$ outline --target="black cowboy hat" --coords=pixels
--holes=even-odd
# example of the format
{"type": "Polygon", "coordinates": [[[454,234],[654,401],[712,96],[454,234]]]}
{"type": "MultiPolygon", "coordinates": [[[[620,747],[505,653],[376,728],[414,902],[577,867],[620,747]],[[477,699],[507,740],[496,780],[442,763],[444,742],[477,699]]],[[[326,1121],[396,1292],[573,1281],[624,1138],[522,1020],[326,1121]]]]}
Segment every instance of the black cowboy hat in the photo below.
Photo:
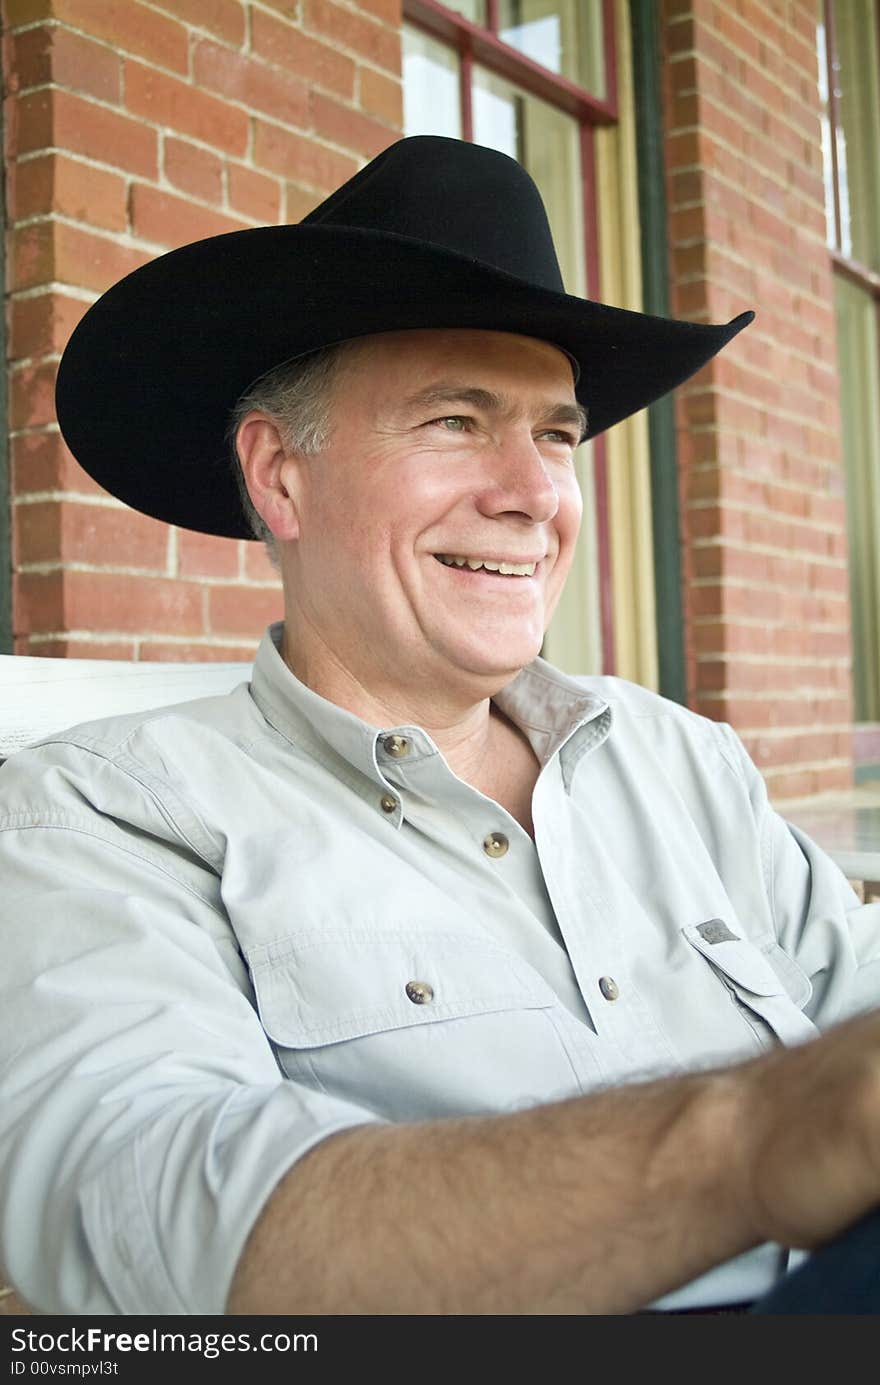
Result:
{"type": "Polygon", "coordinates": [[[137,510],[186,528],[233,537],[249,537],[225,440],[228,421],[236,401],[256,379],[279,364],[343,340],[405,328],[468,328],[498,330],[544,339],[570,354],[578,368],[577,396],[588,412],[590,438],[660,397],[696,372],[753,318],[745,312],[723,327],[647,316],[565,294],[544,207],[534,182],[517,162],[493,150],[453,139],[418,135],[394,143],[297,224],[257,228],[211,237],[163,255],[125,277],[88,309],[61,356],[55,404],[62,434],[81,466],[106,489],[137,510]]]}

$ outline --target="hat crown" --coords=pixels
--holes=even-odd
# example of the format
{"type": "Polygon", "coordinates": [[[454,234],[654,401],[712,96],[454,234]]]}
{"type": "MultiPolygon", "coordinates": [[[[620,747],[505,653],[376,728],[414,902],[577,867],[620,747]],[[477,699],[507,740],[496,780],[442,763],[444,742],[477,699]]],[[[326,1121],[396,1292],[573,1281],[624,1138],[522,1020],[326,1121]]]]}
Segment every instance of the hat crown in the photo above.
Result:
{"type": "Polygon", "coordinates": [[[545,207],[533,179],[517,161],[496,150],[458,140],[436,136],[413,136],[397,141],[303,219],[302,225],[324,225],[394,234],[431,244],[556,292],[565,291],[545,207]]]}

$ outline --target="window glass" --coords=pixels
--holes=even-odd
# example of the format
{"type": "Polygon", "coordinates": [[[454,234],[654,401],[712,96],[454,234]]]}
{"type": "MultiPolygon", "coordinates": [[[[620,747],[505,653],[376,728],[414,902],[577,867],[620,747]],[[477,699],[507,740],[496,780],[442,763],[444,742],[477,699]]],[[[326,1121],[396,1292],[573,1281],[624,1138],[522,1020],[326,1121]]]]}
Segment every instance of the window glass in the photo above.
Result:
{"type": "Polygon", "coordinates": [[[403,69],[404,135],[428,134],[458,138],[462,136],[459,65],[456,51],[412,26],[403,26],[403,69]]]}
{"type": "Polygon", "coordinates": [[[877,147],[880,130],[880,37],[878,33],[877,8],[873,5],[839,3],[834,6],[835,36],[839,66],[835,71],[835,82],[838,88],[838,109],[842,136],[838,140],[838,171],[841,197],[842,253],[874,270],[880,270],[880,154],[877,147]]]}
{"type": "Polygon", "coordinates": [[[853,674],[856,721],[880,723],[880,351],[878,347],[878,310],[871,294],[840,275],[836,280],[838,350],[841,386],[841,421],[846,480],[853,649],[853,674]]]}
{"type": "Polygon", "coordinates": [[[605,85],[602,0],[499,0],[499,37],[537,63],[581,86],[601,100],[605,97],[605,85]]]}
{"type": "Polygon", "coordinates": [[[827,30],[824,22],[817,24],[818,79],[821,114],[820,118],[821,140],[823,160],[826,222],[826,240],[830,246],[836,246],[837,242],[835,219],[834,167],[832,156],[832,126],[830,116],[830,94],[828,76],[828,63],[829,59],[827,30]]]}
{"type": "Polygon", "coordinates": [[[453,11],[475,24],[486,26],[488,22],[486,0],[440,0],[446,8],[453,11]]]}
{"type": "Polygon", "coordinates": [[[579,129],[575,119],[490,72],[475,66],[473,89],[473,125],[475,142],[497,149],[520,161],[535,180],[546,206],[566,288],[569,293],[586,296],[584,221],[579,129]]]}

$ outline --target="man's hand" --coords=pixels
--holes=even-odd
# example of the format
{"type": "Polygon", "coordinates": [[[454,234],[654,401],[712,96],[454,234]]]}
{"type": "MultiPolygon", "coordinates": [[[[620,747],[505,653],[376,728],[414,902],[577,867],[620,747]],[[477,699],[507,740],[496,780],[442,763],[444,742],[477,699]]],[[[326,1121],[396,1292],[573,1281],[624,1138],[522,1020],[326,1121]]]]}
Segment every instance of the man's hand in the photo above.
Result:
{"type": "Polygon", "coordinates": [[[743,1104],[747,1117],[742,1165],[746,1180],[744,1206],[761,1238],[794,1247],[812,1248],[836,1234],[880,1202],[880,1010],[839,1025],[814,1042],[795,1049],[779,1050],[732,1072],[743,1085],[743,1104]]]}

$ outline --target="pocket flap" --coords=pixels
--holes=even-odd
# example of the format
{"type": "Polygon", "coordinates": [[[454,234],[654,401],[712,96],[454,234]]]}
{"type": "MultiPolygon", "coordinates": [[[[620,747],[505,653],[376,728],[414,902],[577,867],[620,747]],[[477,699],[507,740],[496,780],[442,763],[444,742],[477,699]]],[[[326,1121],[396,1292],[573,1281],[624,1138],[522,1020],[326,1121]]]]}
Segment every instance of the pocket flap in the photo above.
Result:
{"type": "Polygon", "coordinates": [[[467,1016],[520,1008],[547,1008],[557,1003],[553,992],[531,968],[504,951],[460,935],[401,932],[354,932],[302,935],[256,946],[247,954],[263,1028],[274,1042],[289,1048],[309,1048],[381,1032],[467,1016]]]}
{"type": "Polygon", "coordinates": [[[709,940],[700,929],[713,935],[706,925],[689,925],[682,929],[684,936],[716,969],[738,986],[758,996],[772,996],[786,993],[786,988],[766,956],[755,943],[743,937],[733,936],[714,942],[709,940]]]}

